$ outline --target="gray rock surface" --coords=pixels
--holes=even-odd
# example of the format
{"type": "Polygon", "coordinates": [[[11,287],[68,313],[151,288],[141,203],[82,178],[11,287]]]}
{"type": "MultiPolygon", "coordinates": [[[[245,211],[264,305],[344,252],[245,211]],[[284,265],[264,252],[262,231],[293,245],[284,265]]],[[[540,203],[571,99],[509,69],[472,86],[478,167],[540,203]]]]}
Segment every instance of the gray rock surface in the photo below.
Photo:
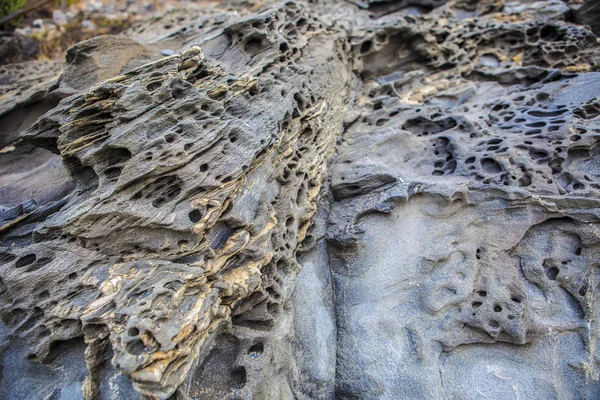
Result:
{"type": "Polygon", "coordinates": [[[12,399],[293,399],[595,399],[600,397],[599,303],[600,271],[600,84],[598,39],[581,10],[595,10],[593,3],[492,0],[338,2],[329,0],[192,6],[137,23],[124,37],[97,37],[69,49],[66,66],[53,64],[58,72],[15,78],[19,69],[39,67],[39,63],[3,66],[0,103],[1,134],[0,169],[0,398],[12,399]]]}
{"type": "Polygon", "coordinates": [[[23,62],[33,60],[38,56],[39,52],[38,44],[31,38],[24,35],[5,32],[0,33],[0,65],[6,65],[6,64],[23,62]]]}

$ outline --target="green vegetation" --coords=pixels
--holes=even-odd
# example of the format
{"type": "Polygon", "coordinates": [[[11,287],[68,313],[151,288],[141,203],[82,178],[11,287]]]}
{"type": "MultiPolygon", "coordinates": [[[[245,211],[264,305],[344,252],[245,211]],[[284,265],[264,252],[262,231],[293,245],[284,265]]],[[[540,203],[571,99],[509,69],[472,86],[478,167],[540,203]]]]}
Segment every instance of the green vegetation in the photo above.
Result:
{"type": "MultiPolygon", "coordinates": [[[[26,0],[0,0],[0,17],[4,17],[24,7],[26,3],[26,0]]],[[[10,21],[4,28],[7,28],[11,26],[17,26],[20,21],[20,18],[17,18],[10,21]]]]}

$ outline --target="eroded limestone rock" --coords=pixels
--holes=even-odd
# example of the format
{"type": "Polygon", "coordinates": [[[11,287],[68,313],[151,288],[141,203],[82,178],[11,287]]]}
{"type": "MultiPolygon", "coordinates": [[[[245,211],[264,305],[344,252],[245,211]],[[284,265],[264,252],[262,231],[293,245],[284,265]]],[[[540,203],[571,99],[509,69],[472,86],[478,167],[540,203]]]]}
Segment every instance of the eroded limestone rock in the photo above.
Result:
{"type": "Polygon", "coordinates": [[[452,1],[287,2],[177,10],[135,25],[125,38],[97,38],[74,47],[56,93],[67,97],[31,125],[21,139],[58,154],[74,184],[36,208],[26,199],[37,184],[16,186],[6,172],[0,179],[14,199],[0,221],[0,303],[3,377],[0,392],[6,398],[101,398],[255,399],[595,398],[599,395],[598,311],[600,205],[598,41],[592,29],[574,22],[580,2],[452,1]],[[110,43],[115,63],[103,58],[110,43]],[[160,59],[163,49],[171,49],[175,54],[160,59]],[[61,378],[51,371],[64,367],[61,378]]]}
{"type": "MultiPolygon", "coordinates": [[[[13,272],[2,277],[10,298],[4,310],[8,325],[30,341],[33,359],[47,360],[53,343],[82,335],[87,343],[86,360],[90,373],[83,387],[83,396],[93,398],[99,390],[99,370],[108,341],[114,352],[112,363],[131,378],[139,393],[166,399],[179,388],[191,386],[195,368],[217,335],[227,329],[240,348],[260,346],[260,357],[239,368],[248,377],[245,392],[251,393],[269,385],[267,368],[260,365],[271,357],[270,345],[291,334],[283,314],[289,314],[289,299],[298,267],[294,256],[307,234],[315,204],[340,127],[347,100],[348,72],[342,32],[319,26],[302,7],[289,3],[234,25],[202,46],[214,59],[208,61],[198,46],[96,85],[85,94],[65,99],[30,128],[23,137],[55,142],[68,170],[78,186],[75,196],[18,250],[8,250],[3,257],[13,272]],[[37,285],[22,285],[15,294],[21,274],[28,273],[37,285]],[[318,74],[310,69],[316,61],[323,65],[318,74]],[[39,287],[48,285],[49,289],[40,298],[39,287]],[[254,58],[253,68],[239,69],[254,58]],[[235,44],[223,41],[236,33],[235,44]]],[[[210,384],[200,377],[204,390],[210,384]]],[[[294,384],[285,389],[292,395],[294,384]]]]}

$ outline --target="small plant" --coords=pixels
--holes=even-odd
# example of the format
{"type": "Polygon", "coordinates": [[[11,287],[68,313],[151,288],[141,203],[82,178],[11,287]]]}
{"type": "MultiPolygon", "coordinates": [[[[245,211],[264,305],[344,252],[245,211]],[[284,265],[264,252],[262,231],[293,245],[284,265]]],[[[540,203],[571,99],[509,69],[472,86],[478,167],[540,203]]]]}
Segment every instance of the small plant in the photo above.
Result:
{"type": "Polygon", "coordinates": [[[26,0],[0,0],[0,17],[3,17],[24,7],[26,3],[26,0]]]}
{"type": "MultiPolygon", "coordinates": [[[[8,15],[22,8],[26,5],[26,0],[0,0],[0,18],[8,15]]],[[[16,27],[22,18],[15,18],[8,22],[3,28],[16,27]]]]}
{"type": "MultiPolygon", "coordinates": [[[[70,6],[74,4],[77,4],[82,2],[82,0],[66,0],[65,4],[66,6],[70,6]]],[[[63,4],[64,3],[60,0],[56,0],[56,5],[58,6],[62,6],[63,4]]]]}

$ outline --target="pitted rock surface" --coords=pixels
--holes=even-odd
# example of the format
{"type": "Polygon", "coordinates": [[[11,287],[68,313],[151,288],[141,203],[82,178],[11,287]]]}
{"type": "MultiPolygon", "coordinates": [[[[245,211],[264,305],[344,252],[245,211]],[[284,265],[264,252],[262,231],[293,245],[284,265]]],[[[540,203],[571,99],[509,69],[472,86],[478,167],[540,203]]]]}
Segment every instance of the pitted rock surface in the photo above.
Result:
{"type": "Polygon", "coordinates": [[[41,70],[39,62],[4,66],[2,123],[20,121],[3,132],[0,175],[0,303],[1,397],[9,399],[251,399],[594,399],[600,397],[599,307],[600,269],[600,47],[596,34],[594,2],[482,0],[424,1],[326,1],[189,6],[137,23],[123,37],[97,37],[69,49],[66,66],[56,63],[50,73],[18,78],[19,69],[41,70]]]}

